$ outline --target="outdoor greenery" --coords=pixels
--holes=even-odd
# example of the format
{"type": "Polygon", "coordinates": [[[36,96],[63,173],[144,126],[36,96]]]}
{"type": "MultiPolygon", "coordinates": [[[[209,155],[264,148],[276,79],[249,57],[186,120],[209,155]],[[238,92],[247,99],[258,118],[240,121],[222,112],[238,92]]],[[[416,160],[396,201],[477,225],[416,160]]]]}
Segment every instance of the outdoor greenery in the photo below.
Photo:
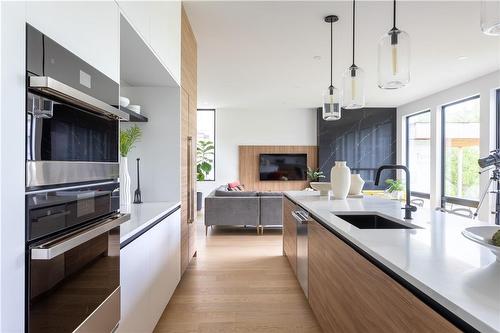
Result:
{"type": "Polygon", "coordinates": [[[120,131],[120,153],[122,157],[126,157],[129,153],[135,146],[134,145],[140,138],[142,134],[142,132],[140,128],[136,125],[133,126],[127,129],[123,130],[120,131]]]}
{"type": "Polygon", "coordinates": [[[477,200],[479,193],[479,175],[478,177],[479,167],[477,161],[479,157],[479,147],[475,146],[471,147],[462,148],[462,182],[461,186],[462,188],[461,193],[459,193],[458,172],[460,148],[456,147],[446,149],[446,157],[445,184],[446,190],[445,192],[447,196],[465,198],[477,200]]]}
{"type": "Polygon", "coordinates": [[[197,143],[197,181],[204,181],[210,173],[213,168],[214,159],[215,147],[213,142],[209,140],[199,140],[197,143]]]}
{"type": "Polygon", "coordinates": [[[322,171],[319,171],[319,169],[314,170],[309,167],[307,167],[307,178],[309,181],[316,182],[320,180],[321,178],[325,178],[325,177],[322,171]]]}
{"type": "Polygon", "coordinates": [[[389,186],[386,191],[390,193],[402,191],[404,187],[404,185],[402,181],[401,180],[387,179],[385,181],[389,186]]]}

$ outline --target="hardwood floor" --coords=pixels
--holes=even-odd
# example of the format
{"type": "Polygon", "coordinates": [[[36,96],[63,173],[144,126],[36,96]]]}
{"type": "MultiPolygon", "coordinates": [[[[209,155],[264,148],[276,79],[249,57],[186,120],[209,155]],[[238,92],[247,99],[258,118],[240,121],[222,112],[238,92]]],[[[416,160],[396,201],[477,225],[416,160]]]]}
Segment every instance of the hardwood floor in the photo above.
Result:
{"type": "Polygon", "coordinates": [[[263,236],[257,236],[254,228],[216,228],[209,230],[208,237],[204,235],[205,229],[202,218],[198,218],[198,248],[197,257],[193,259],[155,329],[157,333],[176,332],[321,332],[314,316],[286,259],[282,254],[282,241],[281,230],[267,230],[263,236]]]}

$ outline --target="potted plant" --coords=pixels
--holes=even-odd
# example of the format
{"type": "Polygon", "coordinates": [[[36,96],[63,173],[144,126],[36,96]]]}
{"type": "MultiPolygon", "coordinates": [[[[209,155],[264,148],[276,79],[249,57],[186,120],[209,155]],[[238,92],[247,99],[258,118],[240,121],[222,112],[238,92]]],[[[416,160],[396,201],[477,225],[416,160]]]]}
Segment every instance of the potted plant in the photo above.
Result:
{"type": "Polygon", "coordinates": [[[309,167],[307,167],[307,177],[308,181],[313,182],[318,182],[320,179],[325,178],[325,177],[322,171],[319,171],[319,169],[312,169],[309,167]]]}
{"type": "Polygon", "coordinates": [[[142,132],[140,128],[136,125],[131,127],[120,131],[120,156],[121,154],[120,163],[120,204],[122,212],[129,212],[131,200],[131,185],[130,176],[128,170],[128,161],[127,157],[130,151],[135,147],[135,143],[141,138],[142,132]]]}
{"type": "MultiPolygon", "coordinates": [[[[213,142],[209,140],[199,140],[197,143],[197,181],[205,181],[208,176],[213,169],[214,155],[215,151],[215,147],[213,142]]],[[[197,209],[201,211],[202,205],[202,192],[197,192],[197,209]]]]}
{"type": "Polygon", "coordinates": [[[404,187],[404,185],[402,181],[397,179],[396,180],[392,179],[386,179],[385,183],[389,185],[389,186],[386,190],[386,191],[392,199],[397,200],[401,200],[404,187]]]}
{"type": "Polygon", "coordinates": [[[328,193],[331,188],[331,186],[329,182],[320,182],[321,178],[325,178],[323,172],[318,169],[311,169],[309,166],[307,169],[307,178],[309,182],[309,186],[313,189],[320,192],[320,195],[328,195],[328,193]]]}

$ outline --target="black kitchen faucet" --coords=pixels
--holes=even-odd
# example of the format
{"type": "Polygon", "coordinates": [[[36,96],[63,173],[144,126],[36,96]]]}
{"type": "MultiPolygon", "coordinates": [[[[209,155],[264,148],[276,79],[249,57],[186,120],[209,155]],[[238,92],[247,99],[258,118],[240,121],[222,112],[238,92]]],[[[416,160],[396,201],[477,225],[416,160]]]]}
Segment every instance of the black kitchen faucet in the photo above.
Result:
{"type": "Polygon", "coordinates": [[[404,219],[412,219],[412,215],[411,213],[416,211],[417,207],[410,204],[410,199],[411,201],[410,194],[411,196],[410,187],[410,171],[406,166],[402,165],[383,165],[378,168],[376,175],[375,181],[375,185],[378,186],[379,184],[381,172],[384,170],[404,170],[406,174],[406,203],[404,209],[405,211],[405,215],[404,219]]]}

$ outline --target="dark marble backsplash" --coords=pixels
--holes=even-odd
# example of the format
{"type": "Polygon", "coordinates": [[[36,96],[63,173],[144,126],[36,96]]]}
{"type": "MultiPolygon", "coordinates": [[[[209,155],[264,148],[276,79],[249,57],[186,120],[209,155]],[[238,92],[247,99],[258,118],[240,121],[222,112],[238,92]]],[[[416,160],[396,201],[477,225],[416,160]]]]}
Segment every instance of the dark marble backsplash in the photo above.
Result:
{"type": "Polygon", "coordinates": [[[347,161],[347,165],[351,168],[352,173],[359,173],[366,183],[364,189],[385,188],[384,179],[396,177],[394,172],[384,172],[381,182],[381,186],[375,188],[374,184],[375,173],[378,167],[383,164],[394,164],[396,160],[396,108],[365,108],[358,110],[342,110],[342,118],[337,121],[326,121],[322,119],[322,111],[320,107],[317,111],[317,126],[318,162],[319,167],[326,177],[323,181],[330,181],[330,171],[336,161],[347,161]]]}

